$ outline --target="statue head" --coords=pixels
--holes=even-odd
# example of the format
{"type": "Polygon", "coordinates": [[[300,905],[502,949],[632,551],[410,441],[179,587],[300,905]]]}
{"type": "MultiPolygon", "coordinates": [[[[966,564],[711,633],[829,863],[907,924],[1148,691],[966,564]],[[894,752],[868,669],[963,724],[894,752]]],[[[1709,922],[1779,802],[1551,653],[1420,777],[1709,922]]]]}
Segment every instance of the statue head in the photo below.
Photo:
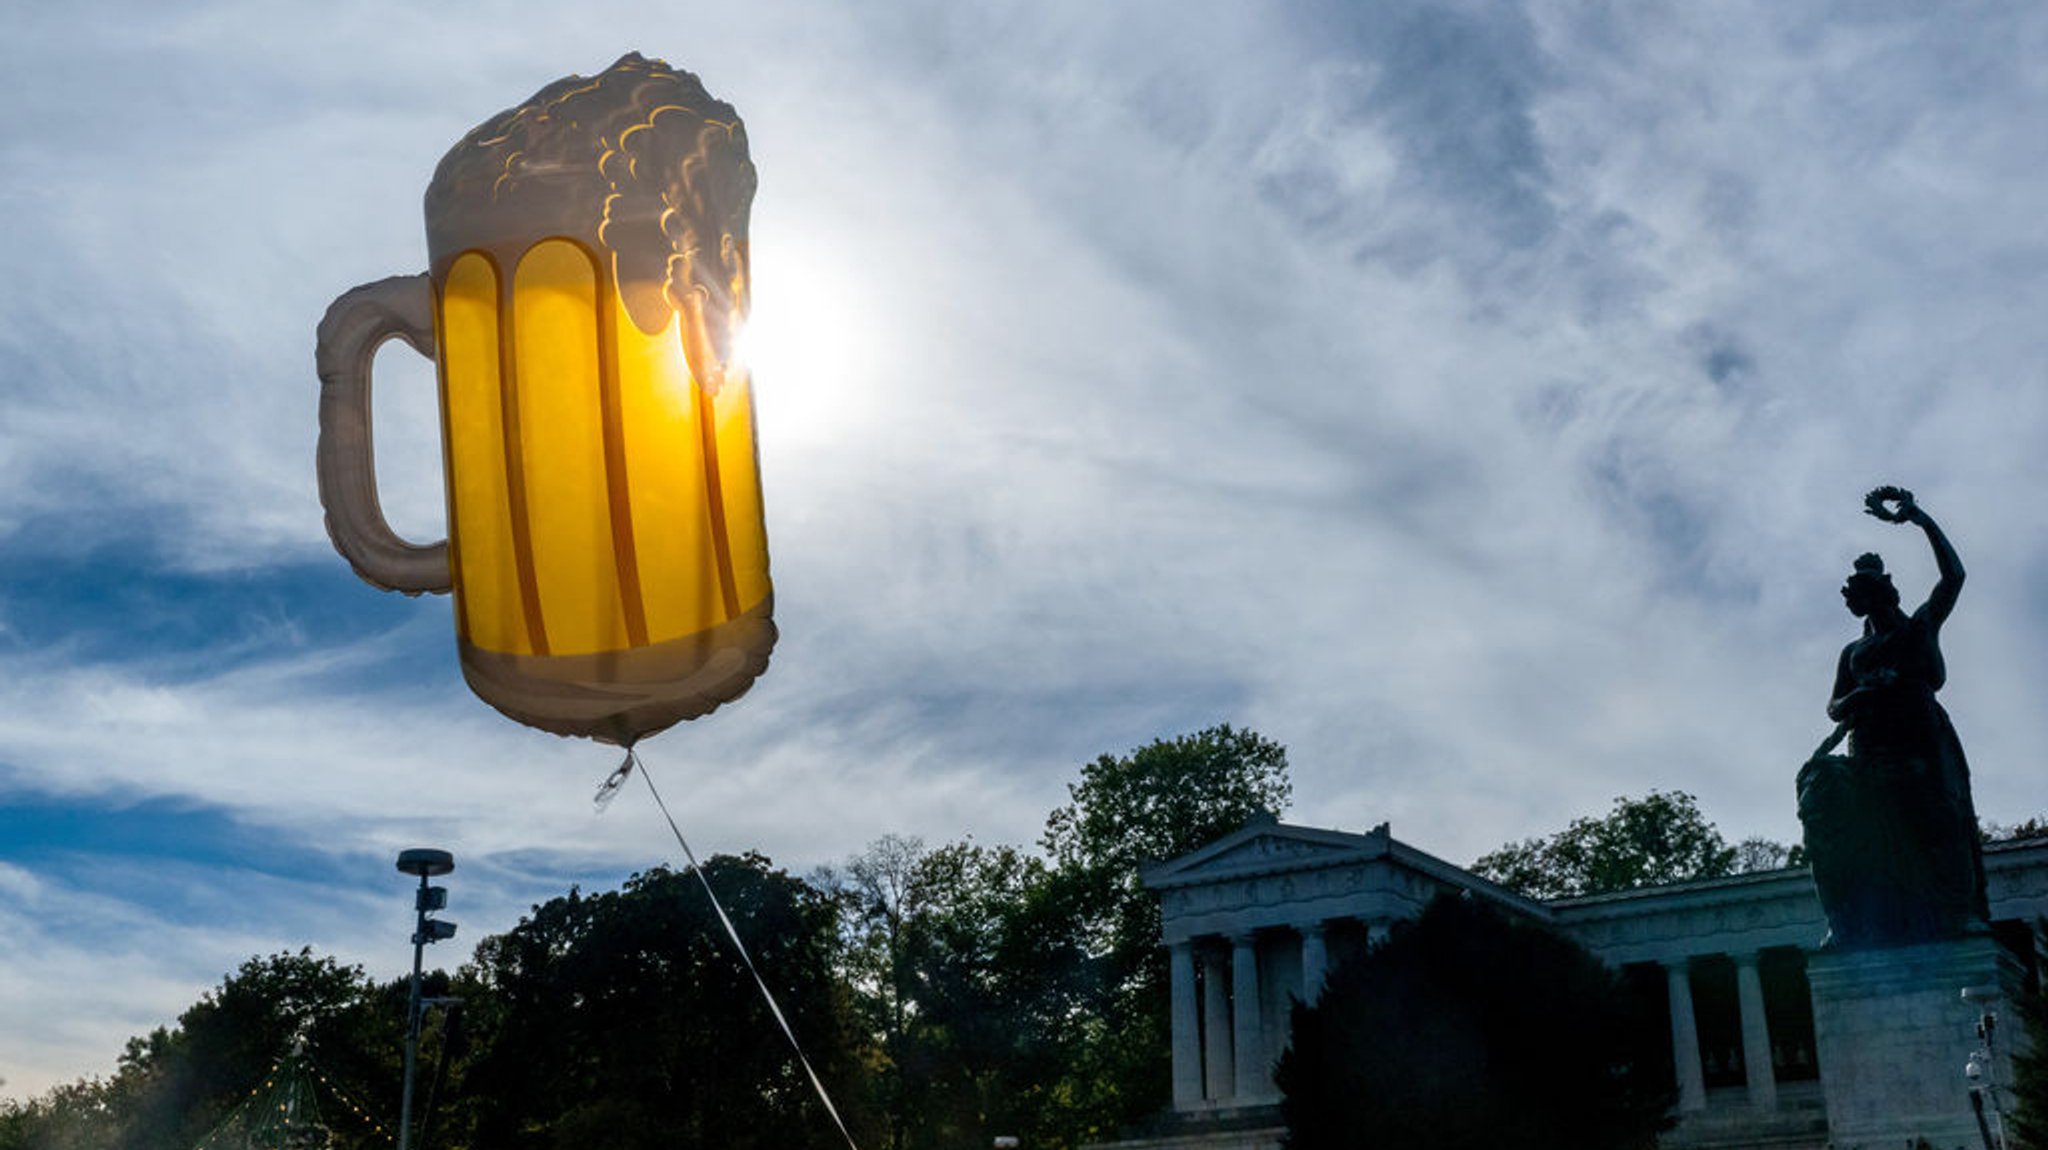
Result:
{"type": "Polygon", "coordinates": [[[1865,553],[1855,560],[1854,569],[1840,591],[1850,612],[1857,617],[1868,617],[1884,608],[1896,609],[1900,601],[1899,594],[1885,570],[1881,557],[1874,553],[1865,553]]]}

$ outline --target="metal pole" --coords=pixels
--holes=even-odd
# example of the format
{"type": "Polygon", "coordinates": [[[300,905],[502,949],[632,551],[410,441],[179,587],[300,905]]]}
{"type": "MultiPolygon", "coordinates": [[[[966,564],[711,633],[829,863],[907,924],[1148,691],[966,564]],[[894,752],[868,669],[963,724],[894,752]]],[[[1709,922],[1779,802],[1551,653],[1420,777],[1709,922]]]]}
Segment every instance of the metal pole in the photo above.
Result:
{"type": "Polygon", "coordinates": [[[1985,1114],[1981,1088],[1973,1087],[1968,1091],[1975,1119],[1985,1150],[1998,1150],[1985,1114]]]}
{"type": "Polygon", "coordinates": [[[446,889],[429,886],[429,877],[450,873],[454,867],[453,856],[446,851],[429,848],[415,848],[400,852],[396,867],[402,872],[418,876],[419,884],[415,899],[416,921],[413,937],[414,953],[408,1000],[404,1054],[402,1100],[397,1150],[410,1150],[412,1135],[412,1114],[417,1050],[423,1010],[421,983],[424,945],[454,936],[456,924],[429,920],[428,911],[441,909],[446,903],[446,889]]]}
{"type": "Polygon", "coordinates": [[[1987,1009],[1981,1016],[1978,1030],[1983,1042],[1985,1083],[1984,1092],[1990,1102],[1991,1112],[1991,1127],[1994,1132],[1997,1150],[2006,1150],[2007,1143],[2003,1121],[2003,1100],[2001,1096],[2001,1085],[1997,1079],[1997,1059],[1995,1047],[1996,1013],[1987,1009]]]}
{"type": "Polygon", "coordinates": [[[419,892],[416,898],[416,928],[413,935],[414,953],[408,1001],[407,1023],[404,1048],[401,1116],[397,1150],[409,1150],[411,1137],[416,1058],[421,1020],[421,979],[426,930],[425,924],[427,899],[428,875],[423,869],[419,876],[419,892]]]}

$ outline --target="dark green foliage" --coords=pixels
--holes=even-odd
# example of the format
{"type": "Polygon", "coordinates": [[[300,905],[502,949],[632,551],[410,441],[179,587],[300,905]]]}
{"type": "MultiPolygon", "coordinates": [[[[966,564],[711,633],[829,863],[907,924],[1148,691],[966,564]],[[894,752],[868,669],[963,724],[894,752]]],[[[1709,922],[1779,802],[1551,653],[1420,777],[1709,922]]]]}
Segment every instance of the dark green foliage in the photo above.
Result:
{"type": "Polygon", "coordinates": [[[0,1150],[101,1150],[112,1143],[115,1117],[110,1111],[110,1086],[105,1080],[89,1079],[56,1087],[31,1101],[0,1101],[0,1150]]]}
{"type": "Polygon", "coordinates": [[[1253,815],[1283,811],[1291,797],[1285,747],[1253,732],[1224,724],[1189,735],[1155,741],[1122,757],[1105,754],[1083,768],[1081,782],[1069,786],[1070,803],[1049,815],[1043,844],[1057,866],[1109,871],[1125,876],[1134,890],[1138,866],[1184,854],[1243,826],[1253,815]]]}
{"type": "Polygon", "coordinates": [[[891,837],[879,841],[836,877],[846,902],[851,943],[846,961],[861,1013],[880,1046],[875,1100],[888,1118],[885,1146],[919,1149],[987,1145],[995,1135],[1039,1129],[1046,1102],[1042,1085],[1060,1073],[1078,963],[1063,922],[1044,920],[1045,865],[1011,848],[958,843],[927,851],[917,841],[891,837]]]}
{"type": "Polygon", "coordinates": [[[1050,813],[1043,844],[1054,864],[1039,912],[1065,926],[1083,962],[1065,1074],[1053,1088],[1066,1116],[1047,1131],[1061,1145],[1112,1138],[1125,1126],[1144,1120],[1165,1106],[1171,1096],[1166,959],[1159,945],[1159,903],[1140,881],[1141,866],[1185,854],[1242,827],[1255,816],[1282,811],[1291,797],[1284,747],[1255,733],[1225,724],[1173,739],[1161,739],[1120,757],[1105,754],[1083,768],[1081,781],[1069,788],[1071,803],[1050,813]]]}
{"type": "MultiPolygon", "coordinates": [[[[1156,900],[1139,882],[1140,865],[1193,850],[1286,803],[1285,750],[1254,733],[1222,726],[1090,762],[1046,827],[1047,859],[963,842],[928,850],[916,839],[885,838],[838,874],[805,883],[756,856],[712,858],[705,869],[845,1118],[869,1150],[986,1147],[996,1135],[1018,1135],[1035,1150],[1064,1150],[1110,1138],[1161,1109],[1169,1096],[1166,985],[1156,900]]],[[[439,1150],[833,1147],[843,1145],[692,875],[657,868],[611,893],[566,895],[539,906],[513,930],[484,940],[461,972],[429,974],[428,995],[459,998],[460,1010],[431,1013],[421,1044],[418,1115],[423,1144],[439,1150]]],[[[406,982],[372,984],[359,971],[304,952],[251,961],[169,1027],[132,1041],[114,1077],[62,1087],[28,1103],[0,1104],[0,1150],[186,1150],[244,1099],[297,1032],[310,1034],[316,1059],[378,1118],[388,1135],[332,1120],[341,1150],[388,1143],[397,1105],[406,982]]]]}
{"type": "MultiPolygon", "coordinates": [[[[7,1150],[188,1150],[237,1108],[299,1037],[336,1087],[361,1099],[366,1083],[380,1084],[395,1079],[398,1023],[383,1016],[375,989],[359,969],[305,950],[249,960],[180,1016],[177,1025],[130,1040],[112,1077],[56,1088],[35,1101],[0,1112],[0,1148],[7,1150]]],[[[331,1097],[320,1099],[338,1150],[385,1145],[388,1140],[331,1097]]]]}
{"type": "MultiPolygon", "coordinates": [[[[475,977],[482,1001],[469,1019],[475,1048],[463,1076],[465,1143],[494,1150],[668,1147],[765,1148],[833,1147],[842,1143],[693,876],[658,868],[634,877],[618,892],[587,896],[574,892],[538,907],[511,932],[488,939],[478,948],[475,977]]],[[[712,858],[705,871],[813,1063],[837,1098],[851,1098],[858,1068],[844,999],[835,977],[835,910],[823,893],[752,856],[712,858]]]]}
{"type": "MultiPolygon", "coordinates": [[[[1551,837],[1508,844],[1474,862],[1473,872],[1534,898],[1546,899],[1611,892],[1667,882],[1724,876],[1735,872],[1739,854],[1699,812],[1695,798],[1686,792],[1652,792],[1640,799],[1617,798],[1613,808],[1604,818],[1582,817],[1551,837]]],[[[1803,865],[1803,851],[1796,863],[1788,858],[1788,865],[1803,865]]]]}
{"type": "Polygon", "coordinates": [[[1445,897],[1431,904],[1416,921],[1397,925],[1387,942],[1333,972],[1317,1005],[1295,1007],[1292,1044],[1276,1068],[1290,1150],[1361,1150],[1366,1147],[1430,1147],[1446,1150],[1652,1150],[1673,1098],[1658,1058],[1661,1031],[1655,1011],[1640,1008],[1619,979],[1576,943],[1539,926],[1511,920],[1477,900],[1445,897]]]}
{"type": "Polygon", "coordinates": [[[1047,896],[1073,916],[1085,952],[1102,963],[1099,989],[1112,999],[1129,999],[1128,1006],[1164,1013],[1164,957],[1159,945],[1159,904],[1139,879],[1142,866],[1183,855],[1242,827],[1255,816],[1282,811],[1291,796],[1285,748],[1253,732],[1222,725],[1170,740],[1158,740],[1121,757],[1105,755],[1084,767],[1080,783],[1069,786],[1071,802],[1050,814],[1042,843],[1055,865],[1050,880],[1062,889],[1047,896]]]}
{"type": "MultiPolygon", "coordinates": [[[[538,907],[515,930],[482,943],[475,964],[454,977],[430,972],[422,986],[427,996],[459,998],[460,1009],[431,1013],[421,1044],[417,1143],[445,1150],[467,1147],[632,1150],[637,1147],[834,1147],[843,1145],[693,877],[658,869],[635,877],[616,893],[585,897],[575,892],[538,907]]],[[[189,1150],[264,1084],[266,1073],[299,1035],[330,1082],[370,1113],[367,1122],[331,1095],[319,1101],[337,1150],[385,1149],[395,1134],[407,982],[371,984],[358,969],[304,952],[251,960],[181,1016],[178,1025],[131,1041],[115,1076],[58,1088],[31,1102],[0,1106],[0,1150],[189,1150]]],[[[834,907],[823,893],[751,856],[713,858],[706,869],[812,1060],[853,1123],[859,1123],[861,1049],[838,974],[834,907]]]]}
{"type": "MultiPolygon", "coordinates": [[[[2021,1031],[2030,1043],[2031,1049],[2017,1054],[2013,1061],[2014,1073],[2011,1128],[2018,1145],[2026,1150],[2048,1150],[2048,985],[2043,985],[2043,978],[2048,976],[2048,918],[2040,918],[2035,925],[2036,980],[2014,1005],[2021,1031]]],[[[2013,1035],[2005,1035],[2002,1041],[2011,1042],[2013,1035]]]]}
{"type": "Polygon", "coordinates": [[[1221,726],[1092,761],[1048,822],[1044,843],[1051,865],[1013,850],[956,843],[927,852],[916,840],[885,837],[833,877],[847,912],[848,968],[866,1025],[880,1046],[877,1101],[889,1118],[888,1146],[910,1150],[987,1145],[994,1135],[1011,1134],[1046,1150],[1108,1139],[1164,1107],[1169,1094],[1166,983],[1156,899],[1139,881],[1141,864],[1187,853],[1286,803],[1285,749],[1252,732],[1221,726]]]}
{"type": "MultiPolygon", "coordinates": [[[[232,977],[181,1016],[175,1034],[154,1033],[147,1042],[132,1041],[121,1062],[124,1078],[131,1069],[148,1087],[129,1110],[137,1126],[121,1146],[183,1148],[196,1142],[239,1103],[301,1034],[318,1062],[354,1094],[388,1080],[397,1060],[377,1057],[377,1052],[397,1049],[401,1024],[378,1008],[378,994],[360,967],[344,966],[332,958],[303,951],[246,961],[232,977]]],[[[336,1114],[333,1128],[346,1145],[376,1145],[375,1131],[336,1114]]]]}
{"type": "Polygon", "coordinates": [[[1980,820],[1979,837],[1984,842],[2021,841],[2048,837],[2048,817],[2036,816],[2015,824],[2009,825],[1980,820]]]}

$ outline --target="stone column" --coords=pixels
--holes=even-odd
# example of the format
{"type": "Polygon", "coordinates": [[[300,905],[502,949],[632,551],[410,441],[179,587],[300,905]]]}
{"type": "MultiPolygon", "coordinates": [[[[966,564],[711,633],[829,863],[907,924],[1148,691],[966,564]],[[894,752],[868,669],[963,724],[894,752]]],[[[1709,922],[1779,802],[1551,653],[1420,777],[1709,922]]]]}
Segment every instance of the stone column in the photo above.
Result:
{"type": "Polygon", "coordinates": [[[1767,1112],[1777,1109],[1777,1096],[1771,1040],[1768,1031],[1757,953],[1752,951],[1735,955],[1738,998],[1748,1096],[1753,1108],[1767,1112]]]}
{"type": "Polygon", "coordinates": [[[1679,1092],[1680,1113],[1704,1111],[1706,1103],[1704,1076],[1700,1058],[1697,1028],[1690,982],[1689,960],[1682,959],[1664,964],[1666,969],[1674,1064],[1679,1092]]]}
{"type": "Polygon", "coordinates": [[[1193,1108],[1201,1102],[1203,1093],[1200,1029],[1193,948],[1190,940],[1169,944],[1171,1012],[1170,1022],[1173,1104],[1178,1109],[1193,1108]]]}
{"type": "Polygon", "coordinates": [[[1233,1014],[1235,1097],[1240,1102],[1254,1101],[1270,1093],[1268,1071],[1263,1050],[1260,986],[1255,935],[1247,930],[1232,937],[1231,966],[1233,1014]]]}
{"type": "Polygon", "coordinates": [[[1328,958],[1324,924],[1319,921],[1298,926],[1301,940],[1301,999],[1312,1005],[1319,995],[1326,975],[1328,958]]]}
{"type": "Polygon", "coordinates": [[[1229,1005],[1228,976],[1224,955],[1210,948],[1200,955],[1203,978],[1203,1035],[1204,1096],[1211,1101],[1227,1099],[1234,1094],[1234,1076],[1229,1005]]]}

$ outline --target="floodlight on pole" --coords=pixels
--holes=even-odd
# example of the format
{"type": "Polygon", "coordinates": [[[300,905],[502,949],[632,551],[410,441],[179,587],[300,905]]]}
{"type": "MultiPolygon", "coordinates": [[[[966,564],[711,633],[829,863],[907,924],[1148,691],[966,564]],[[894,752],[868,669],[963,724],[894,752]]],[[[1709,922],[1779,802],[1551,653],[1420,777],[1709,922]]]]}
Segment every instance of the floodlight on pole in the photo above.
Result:
{"type": "Polygon", "coordinates": [[[429,885],[428,878],[450,873],[455,868],[452,853],[431,848],[414,848],[401,851],[396,864],[398,871],[419,877],[419,886],[415,898],[416,928],[412,938],[414,952],[408,1002],[408,1012],[404,1052],[401,1112],[397,1150],[410,1150],[416,1058],[423,1011],[423,1001],[420,988],[424,945],[454,937],[456,923],[428,918],[430,912],[446,909],[447,888],[429,885]]]}

